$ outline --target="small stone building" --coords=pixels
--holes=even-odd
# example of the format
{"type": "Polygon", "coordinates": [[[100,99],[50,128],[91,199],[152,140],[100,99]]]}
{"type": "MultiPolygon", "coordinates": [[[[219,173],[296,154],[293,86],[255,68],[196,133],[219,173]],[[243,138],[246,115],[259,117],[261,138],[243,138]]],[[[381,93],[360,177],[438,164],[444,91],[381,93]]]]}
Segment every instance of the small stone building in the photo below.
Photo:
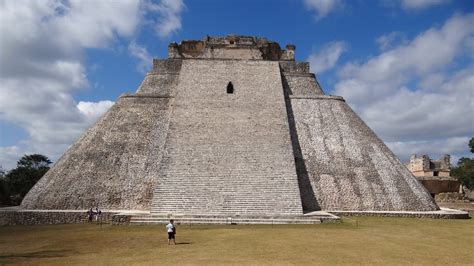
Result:
{"type": "Polygon", "coordinates": [[[450,155],[445,155],[438,160],[434,160],[430,159],[427,155],[418,156],[415,154],[411,156],[410,161],[406,165],[413,174],[427,189],[434,198],[436,194],[442,193],[453,192],[459,192],[460,185],[459,181],[455,178],[450,176],[451,165],[450,162],[450,155]]]}

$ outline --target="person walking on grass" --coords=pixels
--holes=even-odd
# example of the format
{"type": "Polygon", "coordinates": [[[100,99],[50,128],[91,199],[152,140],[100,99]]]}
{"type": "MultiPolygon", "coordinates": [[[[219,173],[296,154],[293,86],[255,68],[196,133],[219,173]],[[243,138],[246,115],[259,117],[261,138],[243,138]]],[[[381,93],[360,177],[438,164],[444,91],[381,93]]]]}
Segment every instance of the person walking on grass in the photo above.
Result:
{"type": "Polygon", "coordinates": [[[170,223],[166,225],[166,227],[168,235],[168,244],[169,246],[172,239],[174,245],[176,245],[175,238],[176,231],[176,227],[175,227],[173,219],[172,219],[168,222],[170,223]]]}

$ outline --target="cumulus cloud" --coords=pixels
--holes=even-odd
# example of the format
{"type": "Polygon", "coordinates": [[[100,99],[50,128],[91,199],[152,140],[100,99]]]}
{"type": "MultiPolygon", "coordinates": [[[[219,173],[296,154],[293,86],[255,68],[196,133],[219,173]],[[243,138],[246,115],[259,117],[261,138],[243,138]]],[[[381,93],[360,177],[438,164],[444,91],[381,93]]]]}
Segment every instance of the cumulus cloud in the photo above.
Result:
{"type": "Polygon", "coordinates": [[[315,12],[315,17],[318,21],[319,20],[325,17],[330,13],[335,10],[342,7],[344,1],[340,0],[304,0],[305,6],[310,10],[315,12]]]}
{"type": "Polygon", "coordinates": [[[91,102],[76,102],[72,96],[75,91],[89,87],[84,61],[84,48],[103,48],[110,44],[119,36],[131,36],[140,20],[139,1],[58,1],[54,0],[26,1],[1,1],[0,6],[0,33],[2,37],[0,53],[0,119],[18,125],[28,132],[29,138],[16,145],[0,148],[0,164],[10,169],[24,153],[41,153],[55,159],[89,126],[113,103],[109,101],[91,102]]]}
{"type": "Polygon", "coordinates": [[[108,100],[104,100],[106,101],[92,102],[80,101],[77,105],[78,110],[89,120],[93,122],[95,121],[111,107],[114,103],[114,102],[108,100]]]}
{"type": "Polygon", "coordinates": [[[344,52],[347,50],[347,46],[344,42],[338,41],[334,41],[336,42],[331,42],[327,44],[320,50],[310,55],[307,60],[310,64],[312,72],[321,73],[330,69],[334,67],[342,54],[344,52]]]}
{"type": "MultiPolygon", "coordinates": [[[[474,66],[473,58],[465,56],[472,53],[472,43],[474,39],[474,14],[454,15],[438,28],[431,28],[421,33],[412,40],[397,45],[362,63],[351,62],[345,65],[339,73],[340,79],[335,86],[334,94],[343,95],[369,125],[388,143],[397,143],[398,154],[406,156],[408,148],[412,143],[417,143],[418,150],[430,151],[435,147],[451,139],[466,139],[474,134],[474,100],[473,96],[474,66]]],[[[459,149],[444,149],[444,152],[457,153],[459,149]]]]}
{"type": "Polygon", "coordinates": [[[460,157],[456,155],[465,153],[467,148],[467,144],[471,138],[467,137],[450,137],[452,138],[433,140],[428,141],[426,140],[415,141],[397,142],[388,142],[386,143],[392,151],[405,161],[408,161],[412,154],[423,155],[430,155],[431,159],[436,159],[440,158],[445,154],[452,154],[451,159],[451,164],[455,165],[460,157]]]}
{"type": "Polygon", "coordinates": [[[407,42],[405,34],[401,32],[390,32],[392,33],[385,34],[381,36],[376,39],[376,43],[378,44],[380,50],[383,51],[390,49],[391,49],[396,45],[404,44],[407,42]]]}
{"type": "Polygon", "coordinates": [[[428,8],[434,6],[444,4],[450,2],[450,0],[401,0],[401,7],[407,10],[419,10],[428,8]]]}
{"type": "MultiPolygon", "coordinates": [[[[114,103],[108,100],[96,102],[75,101],[73,94],[90,86],[84,61],[86,49],[97,49],[111,47],[119,41],[133,38],[137,32],[137,28],[142,25],[155,27],[160,36],[165,36],[181,29],[181,20],[180,13],[184,7],[183,1],[163,0],[156,4],[148,0],[124,0],[118,1],[110,0],[92,1],[70,0],[22,0],[10,1],[0,0],[0,105],[0,120],[17,125],[27,131],[29,138],[16,144],[0,148],[0,165],[7,169],[15,166],[17,160],[25,153],[42,153],[54,160],[114,103]],[[149,23],[144,23],[145,17],[149,12],[158,14],[158,19],[149,23]]],[[[145,48],[132,41],[129,46],[129,53],[139,59],[138,69],[143,70],[151,64],[151,57],[145,48]]]]}
{"type": "Polygon", "coordinates": [[[163,38],[168,36],[173,33],[177,31],[182,28],[181,19],[181,13],[185,8],[184,2],[181,0],[162,0],[156,4],[150,1],[145,2],[145,7],[148,12],[156,13],[159,15],[157,20],[154,22],[155,26],[155,30],[158,36],[163,38]]]}
{"type": "Polygon", "coordinates": [[[128,49],[129,53],[134,57],[139,60],[139,62],[137,66],[137,70],[142,73],[146,73],[151,68],[152,62],[153,57],[151,56],[145,47],[138,44],[134,41],[133,41],[129,44],[128,49]]]}
{"type": "Polygon", "coordinates": [[[16,166],[16,162],[24,155],[24,151],[17,146],[8,146],[4,147],[0,147],[0,162],[6,163],[0,165],[0,170],[8,170],[13,168],[16,166]]]}

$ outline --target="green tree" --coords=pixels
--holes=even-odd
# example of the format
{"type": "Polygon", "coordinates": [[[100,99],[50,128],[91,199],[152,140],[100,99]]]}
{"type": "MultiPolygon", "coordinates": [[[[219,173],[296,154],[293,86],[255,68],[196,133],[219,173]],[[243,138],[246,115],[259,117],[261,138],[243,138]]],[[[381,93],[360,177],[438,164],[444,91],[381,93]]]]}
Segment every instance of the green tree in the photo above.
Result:
{"type": "Polygon", "coordinates": [[[0,206],[9,204],[9,198],[6,187],[5,180],[5,173],[4,169],[0,166],[0,206]]]}
{"type": "Polygon", "coordinates": [[[49,170],[51,162],[46,156],[38,154],[33,154],[31,155],[24,155],[17,163],[17,167],[8,172],[3,179],[3,185],[6,192],[5,194],[8,196],[8,202],[5,202],[6,204],[19,205],[24,197],[28,192],[43,175],[49,170]]]}
{"type": "MultiPolygon", "coordinates": [[[[458,162],[458,166],[453,168],[451,171],[451,175],[457,177],[461,184],[470,189],[474,189],[474,159],[463,157],[461,158],[460,158],[458,162]]],[[[469,142],[469,146],[471,153],[474,153],[474,138],[470,138],[472,139],[469,142]]]]}

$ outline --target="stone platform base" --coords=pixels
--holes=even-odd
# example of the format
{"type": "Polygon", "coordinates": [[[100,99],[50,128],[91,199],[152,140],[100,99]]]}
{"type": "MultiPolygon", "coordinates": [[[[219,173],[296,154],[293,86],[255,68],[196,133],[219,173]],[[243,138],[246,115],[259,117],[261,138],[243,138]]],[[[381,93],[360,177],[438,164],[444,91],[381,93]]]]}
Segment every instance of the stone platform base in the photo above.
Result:
{"type": "Polygon", "coordinates": [[[413,211],[328,211],[334,215],[343,216],[369,216],[392,217],[400,217],[423,218],[446,219],[470,219],[469,213],[465,211],[458,210],[446,208],[441,208],[437,211],[423,211],[419,212],[413,211]]]}
{"type": "MultiPolygon", "coordinates": [[[[68,224],[79,223],[88,221],[87,210],[27,210],[16,207],[9,207],[5,208],[0,208],[0,226],[17,225],[34,225],[57,224],[68,224]]],[[[113,216],[119,213],[139,214],[144,212],[139,211],[119,210],[100,210],[102,211],[99,222],[110,223],[113,221],[113,216]]]]}
{"type": "MultiPolygon", "coordinates": [[[[332,211],[328,212],[320,211],[309,213],[299,216],[231,216],[187,215],[164,215],[151,214],[147,211],[133,210],[102,210],[99,222],[110,223],[117,225],[132,225],[163,224],[168,223],[170,219],[174,219],[178,224],[317,224],[330,221],[340,221],[339,216],[371,216],[394,217],[434,218],[443,219],[470,219],[468,212],[445,208],[438,211],[417,212],[365,211],[332,211]]],[[[0,208],[0,226],[15,225],[63,224],[87,222],[87,210],[26,210],[15,207],[0,208]]]]}
{"type": "Polygon", "coordinates": [[[159,224],[167,224],[171,218],[178,224],[317,224],[329,221],[339,221],[341,218],[329,213],[321,211],[299,216],[280,215],[282,216],[267,216],[263,215],[259,216],[230,216],[208,215],[177,215],[155,214],[138,215],[120,214],[114,216],[113,221],[114,224],[146,225],[159,224]]]}

